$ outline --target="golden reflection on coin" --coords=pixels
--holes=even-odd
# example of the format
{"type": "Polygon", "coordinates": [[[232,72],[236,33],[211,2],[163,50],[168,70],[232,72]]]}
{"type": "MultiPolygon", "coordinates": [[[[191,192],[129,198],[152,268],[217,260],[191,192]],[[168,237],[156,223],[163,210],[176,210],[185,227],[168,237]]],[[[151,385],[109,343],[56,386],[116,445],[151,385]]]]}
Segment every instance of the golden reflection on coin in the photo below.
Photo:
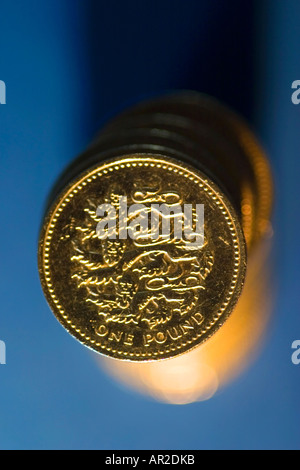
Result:
{"type": "MultiPolygon", "coordinates": [[[[246,263],[245,254],[245,242],[238,218],[231,204],[221,190],[201,172],[187,165],[160,155],[148,154],[134,154],[101,163],[81,175],[63,191],[51,207],[44,223],[39,243],[39,267],[42,285],[49,304],[57,318],[72,335],[87,346],[105,355],[124,360],[145,361],[169,358],[189,351],[213,335],[229,316],[239,298],[244,280],[246,263]],[[169,221],[171,229],[169,236],[165,237],[162,231],[163,217],[159,218],[159,233],[154,237],[151,231],[132,238],[124,236],[124,229],[120,223],[136,224],[140,214],[137,206],[121,214],[121,202],[125,197],[128,208],[141,203],[150,215],[153,204],[163,204],[170,209],[169,221]],[[174,236],[175,218],[181,214],[172,214],[172,208],[176,205],[183,208],[188,203],[194,210],[197,204],[204,204],[204,243],[192,245],[184,235],[180,238],[174,236]],[[103,204],[108,204],[115,209],[115,238],[100,239],[97,229],[103,215],[99,214],[98,207],[103,204]]],[[[193,210],[193,228],[195,223],[195,214],[193,210]]]]}

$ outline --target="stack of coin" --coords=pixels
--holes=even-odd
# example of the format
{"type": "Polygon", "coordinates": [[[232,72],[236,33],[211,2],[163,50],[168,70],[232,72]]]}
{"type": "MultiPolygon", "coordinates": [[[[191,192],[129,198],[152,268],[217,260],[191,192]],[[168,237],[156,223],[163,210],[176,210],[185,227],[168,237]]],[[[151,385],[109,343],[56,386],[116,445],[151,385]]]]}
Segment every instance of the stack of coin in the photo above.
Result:
{"type": "MultiPolygon", "coordinates": [[[[246,272],[246,250],[250,254],[268,232],[272,197],[272,189],[269,165],[253,135],[239,117],[213,99],[195,92],[180,92],[170,94],[141,103],[119,115],[104,128],[89,148],[70,165],[59,180],[52,192],[41,232],[39,247],[39,267],[42,285],[49,304],[58,319],[71,334],[87,346],[105,355],[118,359],[143,362],[172,358],[197,347],[213,336],[229,317],[241,294],[246,272]],[[181,216],[184,225],[184,206],[193,207],[204,206],[204,236],[201,244],[191,245],[188,240],[174,235],[175,216],[173,212],[175,206],[182,209],[176,216],[181,216]],[[157,228],[163,228],[163,217],[168,220],[172,228],[168,238],[163,232],[152,236],[152,227],[133,238],[128,235],[128,227],[141,220],[142,210],[150,216],[154,207],[163,205],[170,213],[160,217],[157,228]],[[106,236],[99,237],[99,225],[104,226],[102,217],[106,217],[106,236]],[[111,207],[111,217],[106,216],[111,207]]],[[[191,221],[194,229],[198,215],[191,221]]]]}

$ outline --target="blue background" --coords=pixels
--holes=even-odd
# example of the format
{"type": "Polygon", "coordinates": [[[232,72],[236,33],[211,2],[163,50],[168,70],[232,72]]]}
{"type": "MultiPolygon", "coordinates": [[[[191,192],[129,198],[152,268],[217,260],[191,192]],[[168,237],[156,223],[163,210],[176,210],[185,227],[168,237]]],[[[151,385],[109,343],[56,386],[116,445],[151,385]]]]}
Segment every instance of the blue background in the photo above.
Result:
{"type": "Polygon", "coordinates": [[[291,343],[300,338],[299,299],[299,243],[300,107],[291,103],[291,83],[300,78],[300,4],[298,0],[227,1],[211,0],[110,1],[82,0],[0,0],[0,77],[7,85],[7,104],[0,107],[0,195],[1,201],[0,256],[0,338],[7,344],[7,366],[0,365],[0,448],[5,449],[141,449],[221,449],[300,448],[300,367],[291,363],[291,343]],[[64,166],[84,149],[104,121],[123,107],[153,93],[180,88],[198,89],[216,96],[243,114],[252,124],[270,156],[276,182],[275,239],[275,263],[278,281],[274,316],[261,354],[252,367],[231,385],[207,402],[178,406],[160,404],[122,388],[99,369],[91,354],[61,328],[49,310],[40,288],[36,263],[37,238],[45,200],[51,186],[64,166]]]}

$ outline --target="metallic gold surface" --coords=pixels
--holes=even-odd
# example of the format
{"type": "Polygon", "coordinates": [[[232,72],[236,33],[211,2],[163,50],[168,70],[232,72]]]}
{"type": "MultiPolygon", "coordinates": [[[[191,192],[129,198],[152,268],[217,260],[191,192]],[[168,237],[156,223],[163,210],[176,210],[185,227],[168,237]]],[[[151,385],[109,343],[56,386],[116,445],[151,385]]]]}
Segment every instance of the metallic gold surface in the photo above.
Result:
{"type": "Polygon", "coordinates": [[[246,267],[244,239],[239,221],[231,204],[214,184],[207,177],[186,165],[155,155],[133,155],[100,165],[82,176],[57,201],[49,215],[41,237],[40,252],[40,271],[44,290],[50,305],[59,320],[76,338],[97,351],[120,359],[143,360],[161,359],[181,354],[206,340],[220,327],[231,312],[241,292],[246,267]],[[196,250],[188,249],[186,240],[171,238],[166,241],[161,237],[157,239],[98,240],[96,227],[99,220],[95,212],[99,204],[109,202],[118,205],[118,195],[127,195],[128,203],[143,203],[147,205],[164,201],[175,201],[181,204],[204,204],[205,209],[204,246],[196,250]]]}
{"type": "MultiPolygon", "coordinates": [[[[133,361],[155,361],[181,355],[202,344],[216,333],[231,314],[242,292],[246,269],[246,244],[249,257],[258,251],[262,241],[271,233],[270,216],[272,201],[272,186],[269,166],[264,154],[248,127],[239,117],[210,97],[193,92],[182,92],[164,96],[138,105],[125,112],[108,124],[87,151],[70,165],[53,189],[41,232],[39,246],[39,271],[44,292],[50,306],[59,321],[74,337],[93,350],[114,358],[133,361]],[[117,237],[113,239],[99,240],[96,229],[100,219],[96,212],[100,204],[111,204],[119,214],[121,197],[127,197],[128,204],[143,204],[150,210],[151,204],[179,204],[204,205],[204,245],[191,251],[185,239],[140,237],[136,239],[117,237]]],[[[211,379],[221,380],[215,369],[203,363],[203,367],[213,372],[211,379]]],[[[211,346],[215,337],[219,337],[226,325],[200,349],[211,346]]],[[[128,223],[135,219],[132,215],[128,217],[128,223]]],[[[225,339],[221,347],[226,350],[225,339]]]]}

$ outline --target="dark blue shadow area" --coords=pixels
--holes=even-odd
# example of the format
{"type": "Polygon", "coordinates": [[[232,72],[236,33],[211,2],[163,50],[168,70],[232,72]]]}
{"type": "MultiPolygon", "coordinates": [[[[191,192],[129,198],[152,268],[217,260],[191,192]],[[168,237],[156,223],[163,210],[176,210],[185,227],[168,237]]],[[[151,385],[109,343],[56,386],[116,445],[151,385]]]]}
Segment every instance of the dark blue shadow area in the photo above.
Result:
{"type": "Polygon", "coordinates": [[[89,21],[88,26],[89,60],[91,73],[92,121],[97,131],[103,119],[117,112],[124,106],[150,95],[171,89],[194,89],[211,94],[226,102],[247,116],[251,116],[253,103],[254,76],[253,67],[253,44],[255,3],[251,1],[241,2],[234,0],[229,2],[209,1],[189,1],[184,3],[179,0],[155,1],[146,3],[135,0],[128,2],[113,2],[107,3],[91,0],[88,4],[89,21]]]}
{"type": "Polygon", "coordinates": [[[282,2],[277,0],[256,2],[231,0],[142,1],[50,0],[2,0],[0,22],[0,77],[7,85],[7,105],[0,105],[0,192],[1,206],[0,337],[7,345],[7,366],[0,365],[0,448],[123,449],[299,448],[299,369],[291,363],[291,343],[300,336],[299,305],[299,220],[296,216],[299,198],[299,108],[291,104],[291,81],[300,78],[300,64],[298,60],[300,5],[297,1],[282,2]],[[99,369],[93,356],[63,330],[50,312],[40,288],[36,262],[38,231],[47,194],[63,167],[84,149],[104,121],[127,105],[156,93],[177,88],[190,88],[209,93],[224,101],[247,117],[256,128],[271,156],[276,181],[278,197],[275,225],[277,236],[276,255],[279,284],[275,318],[260,357],[246,373],[210,401],[180,407],[160,404],[121,388],[99,369]]]}

